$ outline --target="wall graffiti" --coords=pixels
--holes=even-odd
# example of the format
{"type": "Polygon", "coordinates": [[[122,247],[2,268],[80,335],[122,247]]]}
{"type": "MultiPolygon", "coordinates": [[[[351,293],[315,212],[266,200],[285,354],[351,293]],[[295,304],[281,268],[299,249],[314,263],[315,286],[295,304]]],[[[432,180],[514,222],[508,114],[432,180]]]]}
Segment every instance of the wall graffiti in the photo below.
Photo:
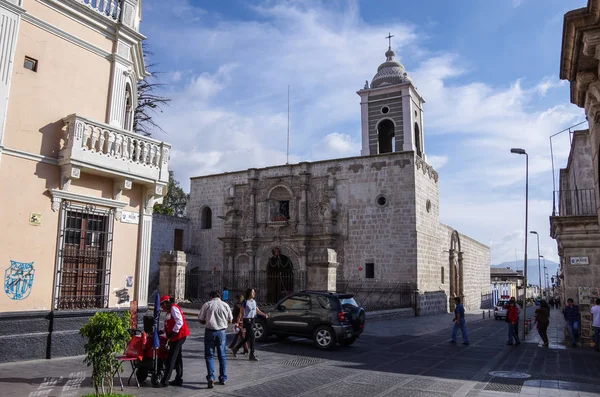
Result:
{"type": "Polygon", "coordinates": [[[115,291],[115,294],[118,300],[117,304],[120,304],[129,303],[130,299],[129,290],[125,288],[115,291]]]}
{"type": "Polygon", "coordinates": [[[33,264],[34,262],[27,263],[10,260],[10,267],[5,270],[4,285],[5,292],[12,300],[22,300],[28,297],[31,292],[34,280],[35,270],[33,264]]]}

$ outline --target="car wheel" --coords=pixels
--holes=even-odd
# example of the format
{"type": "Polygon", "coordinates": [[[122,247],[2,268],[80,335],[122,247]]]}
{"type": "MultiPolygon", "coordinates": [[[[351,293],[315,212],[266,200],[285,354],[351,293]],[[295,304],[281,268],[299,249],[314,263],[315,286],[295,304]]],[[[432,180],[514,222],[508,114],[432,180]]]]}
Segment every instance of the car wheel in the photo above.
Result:
{"type": "Polygon", "coordinates": [[[330,349],[334,347],[336,343],[336,337],[331,327],[327,326],[320,326],[315,329],[313,336],[313,343],[320,349],[330,349]]]}
{"type": "Polygon", "coordinates": [[[136,372],[136,376],[139,383],[141,383],[145,381],[147,379],[148,375],[148,370],[144,368],[138,368],[136,372]]]}
{"type": "Polygon", "coordinates": [[[352,337],[347,339],[343,339],[338,343],[343,346],[349,346],[353,344],[356,340],[356,337],[352,337]]]}
{"type": "Polygon", "coordinates": [[[263,341],[267,340],[268,336],[267,332],[266,331],[266,325],[265,321],[261,319],[256,319],[254,325],[254,333],[255,339],[259,341],[263,341]]]}

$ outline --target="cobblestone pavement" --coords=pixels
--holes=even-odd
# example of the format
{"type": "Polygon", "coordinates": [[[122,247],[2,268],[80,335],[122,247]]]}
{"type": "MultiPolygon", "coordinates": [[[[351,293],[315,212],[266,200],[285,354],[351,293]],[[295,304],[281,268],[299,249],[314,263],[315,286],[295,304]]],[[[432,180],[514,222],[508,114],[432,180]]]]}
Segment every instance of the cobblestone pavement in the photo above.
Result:
{"type": "MultiPolygon", "coordinates": [[[[323,352],[313,347],[310,341],[292,338],[280,343],[276,338],[258,345],[257,353],[261,361],[253,364],[241,355],[236,358],[228,356],[228,381],[226,386],[215,385],[214,389],[206,389],[202,336],[191,336],[184,345],[185,387],[152,388],[147,381],[141,388],[125,385],[125,392],[138,396],[254,396],[258,397],[343,396],[387,396],[446,396],[600,396],[600,354],[589,349],[565,347],[560,341],[563,324],[558,311],[553,311],[550,334],[552,339],[550,348],[541,347],[535,329],[520,346],[506,346],[507,323],[487,318],[483,320],[481,314],[468,316],[469,346],[449,344],[452,315],[419,318],[371,321],[367,325],[365,333],[353,346],[323,352]]],[[[91,391],[90,370],[83,365],[81,357],[73,358],[0,364],[0,396],[31,397],[76,397],[91,391]]],[[[200,335],[194,325],[193,335],[200,335]]],[[[126,367],[125,378],[131,370],[126,367]]]]}

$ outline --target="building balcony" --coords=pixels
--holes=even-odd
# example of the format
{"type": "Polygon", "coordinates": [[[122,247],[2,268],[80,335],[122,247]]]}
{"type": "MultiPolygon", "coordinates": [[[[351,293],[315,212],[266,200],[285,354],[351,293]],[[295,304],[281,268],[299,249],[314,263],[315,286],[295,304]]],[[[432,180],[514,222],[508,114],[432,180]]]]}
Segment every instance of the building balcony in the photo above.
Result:
{"type": "Polygon", "coordinates": [[[554,207],[553,216],[596,216],[597,214],[596,202],[594,189],[577,189],[573,190],[565,190],[555,191],[553,201],[559,205],[554,207]]]}
{"type": "Polygon", "coordinates": [[[78,179],[81,172],[99,175],[118,180],[123,180],[128,189],[133,181],[156,190],[156,195],[162,195],[169,178],[168,168],[169,162],[170,145],[154,139],[91,120],[73,114],[63,119],[66,126],[66,133],[64,144],[59,153],[58,164],[61,168],[63,175],[61,184],[67,184],[72,179],[78,179]]]}

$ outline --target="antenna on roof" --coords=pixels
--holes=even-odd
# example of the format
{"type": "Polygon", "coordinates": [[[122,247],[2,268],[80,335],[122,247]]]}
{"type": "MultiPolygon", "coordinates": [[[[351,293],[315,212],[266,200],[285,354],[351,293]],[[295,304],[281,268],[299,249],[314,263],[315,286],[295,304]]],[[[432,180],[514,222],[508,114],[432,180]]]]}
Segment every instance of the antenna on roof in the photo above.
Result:
{"type": "Polygon", "coordinates": [[[290,130],[290,87],[288,84],[288,117],[287,136],[287,146],[286,161],[286,165],[290,164],[289,163],[289,150],[290,130]]]}

